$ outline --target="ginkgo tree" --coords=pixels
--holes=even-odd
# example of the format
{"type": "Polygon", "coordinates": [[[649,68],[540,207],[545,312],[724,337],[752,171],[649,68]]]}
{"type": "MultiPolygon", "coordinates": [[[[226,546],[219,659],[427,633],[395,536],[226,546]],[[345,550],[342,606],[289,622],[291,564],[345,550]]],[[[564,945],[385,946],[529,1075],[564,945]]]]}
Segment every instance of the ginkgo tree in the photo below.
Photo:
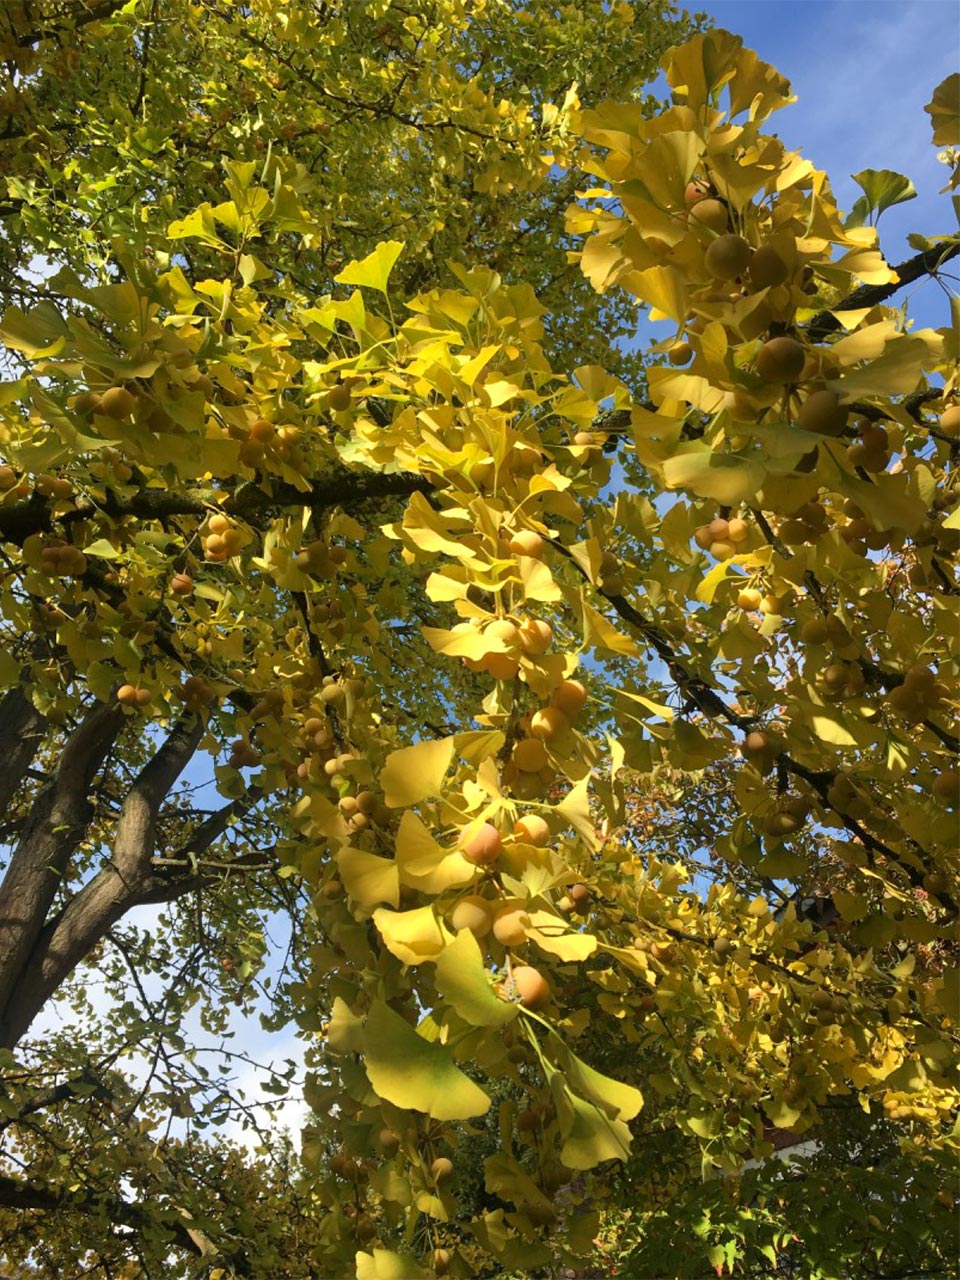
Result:
{"type": "MultiPolygon", "coordinates": [[[[157,200],[96,283],[79,257],[55,275],[42,302],[8,309],[0,335],[25,371],[3,388],[4,704],[12,796],[27,779],[48,723],[68,730],[28,808],[4,882],[3,1042],[14,1052],[41,1008],[130,908],[232,883],[249,855],[204,856],[240,822],[274,824],[278,878],[302,885],[303,970],[287,997],[315,1047],[298,1193],[308,1216],[294,1256],[307,1274],[371,1279],[580,1267],[613,1237],[637,1276],[788,1268],[805,1275],[933,1272],[949,1268],[957,1119],[956,632],[958,322],[916,331],[890,301],[906,281],[943,272],[960,238],[916,241],[917,257],[894,269],[880,253],[875,217],[911,190],[900,174],[862,173],[863,201],[845,218],[823,173],[763,129],[790,97],[788,82],[727,32],[710,31],[672,49],[663,63],[673,103],[656,112],[626,92],[583,107],[571,88],[525,139],[527,161],[466,146],[456,162],[480,193],[548,181],[569,207],[556,246],[614,316],[643,304],[676,331],[649,351],[644,384],[583,354],[514,261],[498,271],[465,235],[434,276],[401,228],[321,279],[325,230],[311,211],[323,181],[281,150],[224,159],[221,190],[190,207],[157,200]],[[197,753],[210,757],[224,807],[185,826],[172,857],[160,815],[177,779],[197,753]],[[847,1142],[792,1186],[768,1165],[778,1134],[821,1135],[840,1116],[847,1142]],[[127,750],[139,769],[113,816],[90,804],[104,762],[127,750]],[[485,1135],[483,1197],[462,1195],[458,1154],[485,1135]],[[864,1208],[853,1231],[834,1209],[839,1166],[864,1208]],[[68,897],[52,879],[80,849],[89,873],[68,897]]],[[[150,1240],[218,1276],[268,1273],[232,1220],[172,1199],[150,1223],[150,1240]]],[[[936,146],[960,147],[959,76],[936,88],[929,108],[936,146]]],[[[57,1205],[30,1167],[0,1197],[25,1213],[57,1205]]],[[[355,109],[396,119],[408,108],[358,94],[355,109]]],[[[498,11],[462,11],[464,31],[498,11]]],[[[429,107],[419,123],[454,133],[429,107]]]]}

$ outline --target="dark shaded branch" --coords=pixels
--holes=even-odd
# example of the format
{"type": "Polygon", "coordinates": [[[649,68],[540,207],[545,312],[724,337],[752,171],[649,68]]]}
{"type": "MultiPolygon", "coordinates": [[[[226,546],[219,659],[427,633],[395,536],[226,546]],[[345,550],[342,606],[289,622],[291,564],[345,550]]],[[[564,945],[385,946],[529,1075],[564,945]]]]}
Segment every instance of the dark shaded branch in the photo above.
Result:
{"type": "Polygon", "coordinates": [[[952,242],[926,250],[897,265],[894,269],[899,278],[896,282],[880,285],[862,285],[832,307],[815,315],[806,327],[805,336],[817,341],[841,328],[841,323],[833,313],[840,310],[853,310],[872,307],[880,304],[897,293],[901,288],[926,275],[935,275],[938,269],[960,253],[960,238],[952,242]]]}
{"type": "MultiPolygon", "coordinates": [[[[371,499],[431,492],[436,486],[426,478],[409,473],[356,472],[344,469],[311,484],[307,491],[284,482],[252,482],[243,486],[221,506],[224,512],[254,524],[266,513],[287,507],[313,506],[322,509],[350,506],[371,499]]],[[[179,515],[189,515],[203,520],[210,512],[209,504],[185,494],[158,490],[144,490],[123,501],[108,490],[108,501],[100,508],[87,500],[78,501],[74,509],[60,518],[58,524],[67,527],[76,521],[88,520],[100,512],[116,519],[132,516],[142,519],[163,521],[179,515]]],[[[32,534],[49,531],[53,528],[52,502],[35,494],[28,499],[0,509],[0,539],[20,545],[32,534]]]]}
{"type": "Polygon", "coordinates": [[[42,927],[28,955],[21,958],[16,986],[8,995],[0,1035],[0,1043],[10,1048],[17,1043],[49,998],[115,922],[141,901],[154,884],[151,866],[159,807],[194,753],[204,729],[200,716],[190,715],[176,723],[164,743],[139,774],[123,802],[117,826],[112,860],[74,895],[57,915],[42,927]]]}
{"type": "Polygon", "coordinates": [[[95,704],[65,743],[54,778],[38,794],[21,838],[12,856],[0,889],[0,1011],[0,1042],[4,1042],[5,1009],[15,989],[24,986],[24,970],[58,889],[68,861],[85,832],[94,812],[89,797],[92,782],[123,724],[123,710],[117,705],[95,704]]]}
{"type": "Polygon", "coordinates": [[[95,1214],[100,1218],[115,1222],[136,1231],[147,1229],[154,1234],[158,1227],[165,1228],[173,1244],[195,1256],[209,1255],[202,1237],[188,1229],[177,1210],[164,1209],[157,1202],[148,1210],[116,1197],[103,1196],[90,1191],[72,1192],[60,1187],[27,1182],[0,1175],[0,1205],[19,1211],[38,1211],[48,1213],[61,1213],[70,1210],[95,1214]]]}
{"type": "Polygon", "coordinates": [[[29,774],[30,766],[42,741],[46,720],[19,686],[8,691],[0,701],[0,813],[6,813],[11,801],[29,774]]]}

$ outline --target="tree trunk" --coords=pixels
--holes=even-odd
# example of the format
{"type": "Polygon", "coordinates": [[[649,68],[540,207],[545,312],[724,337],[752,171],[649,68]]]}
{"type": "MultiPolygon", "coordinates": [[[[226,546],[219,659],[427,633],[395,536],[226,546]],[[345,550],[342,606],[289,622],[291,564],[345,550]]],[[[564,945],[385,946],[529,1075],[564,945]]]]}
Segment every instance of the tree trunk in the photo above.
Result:
{"type": "Polygon", "coordinates": [[[68,900],[52,918],[48,916],[69,858],[85,834],[93,810],[88,798],[91,785],[123,723],[122,709],[100,705],[91,712],[67,742],[56,775],[36,799],[25,832],[14,853],[0,889],[0,1047],[13,1049],[52,995],[116,922],[137,904],[178,896],[184,887],[176,881],[160,881],[153,870],[158,810],[196,749],[204,728],[199,717],[190,714],[179,721],[131,786],[120,811],[110,861],[68,900]]]}

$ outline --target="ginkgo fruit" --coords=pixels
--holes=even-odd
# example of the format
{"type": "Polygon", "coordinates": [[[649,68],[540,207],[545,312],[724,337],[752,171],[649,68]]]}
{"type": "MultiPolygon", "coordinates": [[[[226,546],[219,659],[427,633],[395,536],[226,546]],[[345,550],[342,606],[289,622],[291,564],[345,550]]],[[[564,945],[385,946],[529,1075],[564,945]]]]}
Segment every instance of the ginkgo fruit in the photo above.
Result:
{"type": "Polygon", "coordinates": [[[327,403],[330,409],[335,412],[344,412],[350,408],[352,401],[352,396],[350,388],[345,384],[338,384],[329,391],[327,395],[327,403]]]}
{"type": "Polygon", "coordinates": [[[577,716],[584,707],[588,697],[586,686],[580,681],[572,679],[563,681],[551,692],[551,703],[562,711],[568,718],[572,719],[577,716]]]}
{"type": "Polygon", "coordinates": [[[467,833],[460,847],[463,857],[476,866],[491,866],[498,858],[502,845],[501,835],[497,828],[489,822],[483,822],[478,827],[465,829],[467,833]]]}
{"type": "Polygon", "coordinates": [[[466,928],[477,938],[485,937],[490,932],[493,925],[493,904],[478,895],[468,895],[457,902],[451,910],[449,918],[451,926],[455,932],[466,928]]]}
{"type": "Polygon", "coordinates": [[[800,408],[797,419],[797,424],[801,429],[833,437],[841,435],[846,427],[848,411],[841,403],[837,393],[828,389],[822,389],[813,392],[806,398],[800,408]]]}
{"type": "Polygon", "coordinates": [[[722,233],[727,231],[729,224],[729,212],[726,206],[719,200],[708,197],[696,202],[690,209],[689,217],[691,224],[697,223],[716,233],[722,238],[722,233]]]}
{"type": "Polygon", "coordinates": [[[128,417],[134,412],[137,404],[137,399],[126,387],[114,386],[105,391],[101,396],[97,409],[100,414],[119,420],[128,417]]]}
{"type": "Polygon", "coordinates": [[[513,749],[512,758],[520,771],[531,773],[536,773],[547,766],[548,762],[547,752],[543,742],[538,737],[518,740],[513,749]]]}
{"type": "Polygon", "coordinates": [[[512,536],[508,544],[510,550],[516,554],[538,559],[542,557],[545,546],[544,540],[539,534],[532,530],[520,530],[512,536]]]}
{"type": "Polygon", "coordinates": [[[546,980],[540,972],[532,966],[522,965],[512,967],[511,982],[523,1006],[532,1010],[539,1010],[548,1004],[551,998],[550,988],[546,980]]]}
{"type": "Polygon", "coordinates": [[[535,846],[543,847],[549,843],[552,835],[550,827],[546,820],[537,814],[527,814],[517,820],[514,826],[514,834],[518,839],[535,846]]]}
{"type": "Polygon", "coordinates": [[[447,1157],[438,1157],[432,1161],[430,1168],[431,1177],[436,1185],[440,1185],[450,1180],[454,1172],[454,1163],[447,1157]]]}
{"type": "Polygon", "coordinates": [[[766,341],[757,353],[756,362],[757,372],[764,381],[779,384],[792,383],[798,378],[804,366],[805,354],[803,346],[796,340],[787,336],[779,336],[766,341]]]}
{"type": "MultiPolygon", "coordinates": [[[[723,234],[714,239],[707,248],[705,256],[705,264],[708,270],[715,278],[723,280],[732,280],[744,273],[750,261],[752,251],[748,242],[741,236],[734,234],[723,234]]],[[[691,216],[696,217],[699,208],[695,207],[691,216]]]]}
{"type": "Polygon", "coordinates": [[[150,692],[130,684],[124,684],[118,688],[116,695],[117,700],[121,705],[131,708],[142,706],[150,701],[150,692]]]}
{"type": "Polygon", "coordinates": [[[747,270],[751,283],[759,290],[783,284],[789,278],[789,269],[775,248],[769,245],[761,245],[751,256],[747,270]]]}
{"type": "Polygon", "coordinates": [[[187,573],[181,572],[173,575],[170,581],[170,590],[173,594],[181,596],[187,596],[193,593],[194,587],[194,582],[192,577],[187,573]]]}
{"type": "Polygon", "coordinates": [[[508,907],[498,912],[493,919],[493,934],[502,945],[509,947],[516,947],[521,945],[526,941],[527,931],[530,927],[531,921],[529,914],[520,908],[508,907]]]}
{"type": "Polygon", "coordinates": [[[585,884],[581,882],[577,882],[568,889],[567,895],[576,910],[585,910],[591,899],[591,893],[589,887],[585,884]]]}
{"type": "Polygon", "coordinates": [[[519,642],[522,649],[528,654],[535,656],[540,656],[546,653],[552,643],[553,633],[551,626],[544,620],[533,618],[524,621],[519,628],[519,642]]]}
{"type": "Polygon", "coordinates": [[[570,723],[566,715],[556,706],[547,706],[535,712],[532,718],[530,731],[533,737],[546,742],[551,742],[560,737],[570,729],[570,723]]]}

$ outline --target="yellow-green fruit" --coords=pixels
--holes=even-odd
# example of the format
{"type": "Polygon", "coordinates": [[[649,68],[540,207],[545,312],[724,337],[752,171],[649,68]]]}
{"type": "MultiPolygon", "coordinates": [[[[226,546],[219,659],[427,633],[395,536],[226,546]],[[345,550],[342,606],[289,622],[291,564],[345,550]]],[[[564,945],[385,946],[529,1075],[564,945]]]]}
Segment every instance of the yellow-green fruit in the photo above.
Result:
{"type": "Polygon", "coordinates": [[[749,533],[749,525],[742,519],[736,517],[728,521],[728,525],[726,538],[733,543],[739,544],[747,540],[749,533]]]}
{"type": "Polygon", "coordinates": [[[737,597],[737,604],[740,609],[750,612],[758,610],[760,606],[762,598],[760,591],[754,588],[747,588],[740,591],[737,597]]]}
{"type": "Polygon", "coordinates": [[[569,729],[569,721],[564,713],[556,706],[548,706],[536,712],[531,721],[531,732],[532,736],[545,742],[549,742],[559,737],[569,729]]]}
{"type": "Polygon", "coordinates": [[[551,838],[551,830],[547,822],[537,814],[527,814],[516,822],[514,828],[514,835],[523,842],[540,847],[546,846],[551,838]]]}
{"type": "Polygon", "coordinates": [[[520,626],[518,632],[519,643],[524,652],[534,656],[540,656],[546,653],[549,648],[553,638],[552,629],[548,623],[541,619],[531,618],[524,621],[520,626]]]}
{"type": "Polygon", "coordinates": [[[708,197],[710,188],[708,183],[699,179],[692,179],[686,186],[684,194],[684,202],[687,208],[691,208],[708,197]]]}
{"type": "Polygon", "coordinates": [[[766,245],[757,249],[749,262],[748,273],[752,284],[758,289],[778,286],[787,280],[789,273],[787,265],[772,246],[766,245]]]}
{"type": "Polygon", "coordinates": [[[508,545],[510,549],[514,554],[527,556],[533,558],[540,558],[544,548],[544,540],[539,534],[532,530],[519,530],[511,539],[508,545]]]}
{"type": "Polygon", "coordinates": [[[756,366],[758,374],[764,381],[779,384],[791,383],[796,380],[804,367],[805,355],[803,346],[795,339],[785,336],[769,339],[760,349],[756,358],[756,366]]]}
{"type": "Polygon", "coordinates": [[[721,201],[711,198],[707,198],[698,201],[692,206],[689,217],[692,223],[698,223],[719,235],[727,231],[729,224],[729,213],[727,208],[721,201]]]}
{"type": "Polygon", "coordinates": [[[565,680],[553,691],[550,702],[570,718],[575,717],[583,708],[587,699],[587,691],[585,685],[577,680],[565,680]]]}
{"type": "Polygon", "coordinates": [[[136,406],[136,399],[128,389],[123,387],[112,387],[103,393],[97,410],[105,415],[118,420],[132,414],[136,406]]]}
{"type": "Polygon", "coordinates": [[[490,902],[476,895],[470,895],[457,902],[453,908],[449,917],[452,928],[456,931],[467,929],[477,938],[485,937],[490,931],[493,923],[490,902]]]}
{"type": "Polygon", "coordinates": [[[942,433],[951,437],[960,436],[960,404],[955,404],[948,407],[939,418],[939,428],[942,433]]]}
{"type": "Polygon", "coordinates": [[[351,394],[349,388],[342,384],[332,388],[327,397],[327,401],[329,408],[335,412],[342,412],[348,410],[351,404],[351,394]]]}
{"type": "Polygon", "coordinates": [[[840,404],[839,396],[833,391],[825,389],[811,393],[802,404],[797,418],[798,426],[804,430],[835,437],[841,435],[847,425],[848,409],[840,404]]]}
{"type": "Polygon", "coordinates": [[[751,247],[743,237],[733,234],[719,235],[708,247],[705,256],[705,264],[707,269],[716,279],[731,280],[743,274],[751,260],[751,247]]]}
{"type": "Polygon", "coordinates": [[[690,344],[685,342],[681,342],[676,344],[668,350],[667,356],[670,364],[677,366],[686,364],[690,359],[693,353],[690,344]]]}
{"type": "Polygon", "coordinates": [[[821,645],[827,642],[829,635],[829,629],[826,619],[820,618],[815,618],[809,620],[802,625],[799,631],[799,637],[804,644],[821,645]]]}
{"type": "Polygon", "coordinates": [[[431,1175],[435,1184],[439,1185],[448,1181],[453,1176],[454,1170],[453,1162],[448,1157],[439,1157],[432,1162],[430,1169],[431,1175]]]}
{"type": "Polygon", "coordinates": [[[548,765],[548,759],[546,749],[542,741],[538,738],[529,738],[518,741],[513,748],[512,758],[518,769],[528,773],[537,773],[548,765]]]}
{"type": "Polygon", "coordinates": [[[509,907],[498,912],[493,921],[493,933],[497,940],[506,947],[516,947],[521,945],[526,941],[527,931],[531,923],[530,917],[527,912],[519,908],[509,907]]]}

